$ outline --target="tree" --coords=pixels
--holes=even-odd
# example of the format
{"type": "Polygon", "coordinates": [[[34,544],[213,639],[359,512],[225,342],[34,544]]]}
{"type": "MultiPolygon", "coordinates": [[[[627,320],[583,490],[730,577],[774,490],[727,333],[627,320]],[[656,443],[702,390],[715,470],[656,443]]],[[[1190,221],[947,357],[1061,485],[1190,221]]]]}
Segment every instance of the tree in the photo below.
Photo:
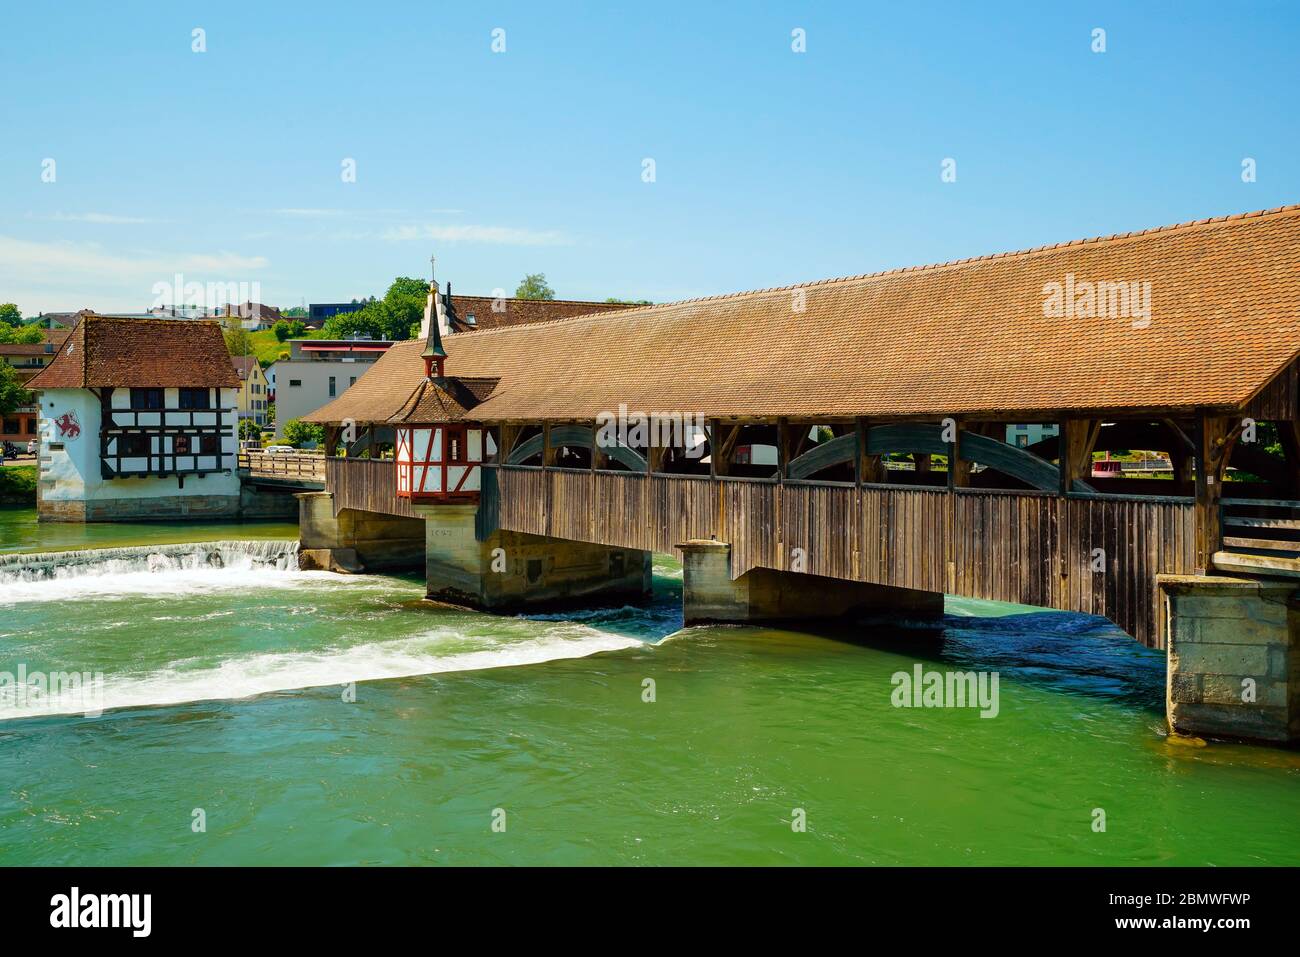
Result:
{"type": "Polygon", "coordinates": [[[6,362],[0,359],[0,416],[9,414],[19,407],[31,403],[30,393],[23,389],[16,371],[6,362]]]}
{"type": "Polygon", "coordinates": [[[289,321],[282,319],[273,324],[272,330],[278,342],[284,342],[289,339],[300,338],[306,331],[305,323],[300,320],[289,321]]]}
{"type": "Polygon", "coordinates": [[[526,300],[555,300],[555,292],[547,283],[545,275],[541,273],[526,275],[517,288],[516,293],[516,298],[526,300]]]}
{"type": "Polygon", "coordinates": [[[361,336],[376,339],[384,339],[384,325],[382,317],[382,306],[378,304],[368,304],[357,311],[337,314],[328,319],[323,328],[323,337],[329,339],[345,339],[361,336]]]}
{"type": "Polygon", "coordinates": [[[609,297],[604,301],[609,304],[632,305],[653,305],[652,301],[643,299],[635,300],[623,299],[615,297],[609,297]]]}
{"type": "Polygon", "coordinates": [[[260,438],[260,426],[251,418],[244,418],[239,421],[239,438],[242,440],[253,440],[260,438]]]}
{"type": "Polygon", "coordinates": [[[36,344],[44,341],[44,334],[40,327],[33,325],[18,327],[13,327],[0,323],[0,344],[36,344]]]}
{"type": "Polygon", "coordinates": [[[413,296],[417,298],[423,303],[427,297],[430,285],[428,281],[422,279],[407,277],[396,277],[385,294],[385,300],[391,300],[398,295],[413,296]]]}
{"type": "Polygon", "coordinates": [[[303,422],[299,419],[291,419],[283,425],[282,436],[291,445],[300,446],[306,443],[319,443],[324,441],[324,430],[322,426],[303,422]]]}
{"type": "Polygon", "coordinates": [[[0,325],[6,325],[15,327],[22,325],[23,319],[20,311],[15,303],[4,303],[0,305],[0,325]]]}
{"type": "Polygon", "coordinates": [[[239,325],[234,325],[223,328],[223,334],[228,352],[233,356],[249,355],[253,352],[249,333],[239,325]]]}

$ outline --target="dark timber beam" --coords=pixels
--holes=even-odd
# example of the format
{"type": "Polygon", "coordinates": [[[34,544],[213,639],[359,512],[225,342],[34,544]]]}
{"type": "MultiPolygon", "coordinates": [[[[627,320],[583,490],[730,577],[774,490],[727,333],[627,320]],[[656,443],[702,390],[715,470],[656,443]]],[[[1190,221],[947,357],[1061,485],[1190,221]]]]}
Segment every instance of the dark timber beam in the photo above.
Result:
{"type": "Polygon", "coordinates": [[[1061,495],[1071,491],[1076,481],[1088,482],[1092,471],[1092,455],[1101,431],[1101,421],[1094,419],[1065,419],[1060,422],[1060,436],[1058,444],[1058,455],[1061,495]]]}
{"type": "Polygon", "coordinates": [[[1223,477],[1233,446],[1241,429],[1241,421],[1222,416],[1202,415],[1200,420],[1195,491],[1196,542],[1195,567],[1198,574],[1204,574],[1211,569],[1214,553],[1220,549],[1222,538],[1220,504],[1223,477]]]}

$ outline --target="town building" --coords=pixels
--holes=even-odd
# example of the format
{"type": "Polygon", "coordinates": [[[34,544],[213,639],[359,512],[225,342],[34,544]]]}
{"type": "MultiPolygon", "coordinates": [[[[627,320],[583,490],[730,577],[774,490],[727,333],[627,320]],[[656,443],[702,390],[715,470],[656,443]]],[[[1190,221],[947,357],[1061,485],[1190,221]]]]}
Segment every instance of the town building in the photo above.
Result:
{"type": "MultiPolygon", "coordinates": [[[[32,344],[0,343],[0,362],[5,362],[15,369],[20,383],[26,383],[52,360],[57,347],[48,338],[46,342],[32,344]]],[[[0,418],[0,443],[11,443],[22,449],[37,438],[37,428],[38,410],[34,403],[19,407],[0,418]]],[[[52,330],[45,330],[48,337],[52,330]]]]}
{"type": "Polygon", "coordinates": [[[223,319],[239,318],[244,329],[251,332],[260,331],[271,328],[278,321],[284,318],[278,308],[249,301],[241,304],[227,304],[216,311],[217,317],[223,319]]]}
{"type": "Polygon", "coordinates": [[[393,343],[389,341],[365,340],[310,340],[288,340],[290,357],[274,363],[276,418],[277,430],[282,430],[284,423],[305,416],[345,393],[393,343]]]}
{"type": "Polygon", "coordinates": [[[240,381],[237,409],[238,420],[251,419],[258,427],[267,425],[270,396],[269,383],[256,357],[250,356],[239,356],[231,358],[240,381]]]}
{"type": "Polygon", "coordinates": [[[240,384],[218,324],[101,316],[85,314],[50,362],[27,383],[37,396],[40,413],[39,517],[48,521],[164,520],[232,517],[240,511],[240,485],[236,463],[236,409],[240,384]]]}
{"type": "Polygon", "coordinates": [[[303,321],[309,328],[318,329],[332,316],[355,312],[367,305],[369,300],[354,300],[349,303],[313,303],[308,306],[308,315],[303,321]]]}

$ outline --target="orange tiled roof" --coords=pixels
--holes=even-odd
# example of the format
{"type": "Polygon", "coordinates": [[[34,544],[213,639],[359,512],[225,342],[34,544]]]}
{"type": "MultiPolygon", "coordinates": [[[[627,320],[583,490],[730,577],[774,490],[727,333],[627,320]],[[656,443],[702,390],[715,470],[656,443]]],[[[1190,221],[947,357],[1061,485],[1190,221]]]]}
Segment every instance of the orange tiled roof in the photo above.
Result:
{"type": "Polygon", "coordinates": [[[239,387],[239,380],[224,341],[220,325],[210,321],[119,318],[92,314],[86,315],[69,336],[52,361],[26,384],[27,389],[147,387],[239,387]]]}
{"type": "Polygon", "coordinates": [[[450,298],[457,321],[454,332],[472,331],[535,323],[628,309],[630,305],[587,301],[555,300],[528,300],[513,298],[496,299],[492,297],[454,294],[450,298]]]}
{"type": "MultiPolygon", "coordinates": [[[[1300,205],[934,265],[693,300],[448,338],[448,376],[500,376],[498,388],[473,412],[480,421],[589,420],[624,403],[633,411],[764,418],[799,417],[994,415],[1240,408],[1300,353],[1300,205]],[[1044,314],[1052,283],[1149,282],[1151,318],[1044,314]]],[[[410,394],[422,376],[418,342],[396,344],[347,394],[309,417],[317,421],[386,419],[410,394]]]]}

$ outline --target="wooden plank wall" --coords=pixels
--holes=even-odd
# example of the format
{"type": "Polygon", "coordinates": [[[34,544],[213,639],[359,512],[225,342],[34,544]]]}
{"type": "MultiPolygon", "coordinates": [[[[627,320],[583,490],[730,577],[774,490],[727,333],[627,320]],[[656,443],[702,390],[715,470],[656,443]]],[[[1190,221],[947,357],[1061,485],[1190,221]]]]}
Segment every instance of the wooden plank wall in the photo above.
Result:
{"type": "Polygon", "coordinates": [[[500,528],[549,536],[674,554],[685,539],[714,537],[732,544],[732,572],[736,577],[755,567],[790,569],[798,559],[808,573],[1106,616],[1148,646],[1161,647],[1154,577],[1161,572],[1190,574],[1194,567],[1194,511],[1190,502],[1133,498],[1065,498],[1043,493],[770,483],[628,473],[499,468],[500,528]],[[1102,549],[1102,572],[1093,571],[1094,549],[1102,549]]]}
{"type": "Polygon", "coordinates": [[[330,457],[325,461],[325,489],[333,495],[333,509],[336,516],[341,509],[353,509],[412,518],[418,517],[412,509],[409,500],[397,497],[395,461],[391,460],[352,459],[330,457]]]}

